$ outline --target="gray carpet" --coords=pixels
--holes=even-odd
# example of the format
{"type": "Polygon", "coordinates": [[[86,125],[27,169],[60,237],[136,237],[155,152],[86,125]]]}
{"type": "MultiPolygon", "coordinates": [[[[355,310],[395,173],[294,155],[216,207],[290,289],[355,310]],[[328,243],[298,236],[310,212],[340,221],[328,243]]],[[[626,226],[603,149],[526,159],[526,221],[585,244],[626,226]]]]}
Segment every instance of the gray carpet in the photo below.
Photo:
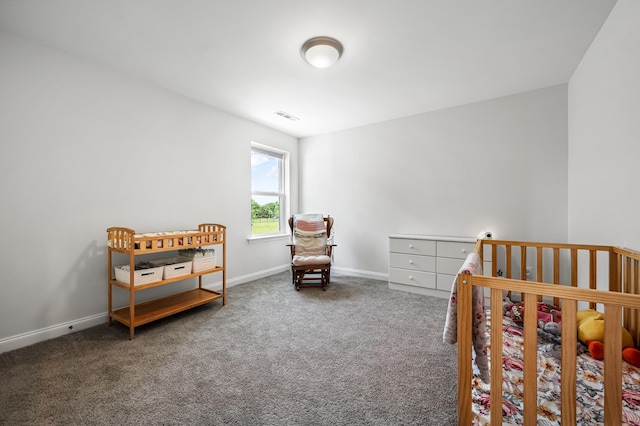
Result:
{"type": "Polygon", "coordinates": [[[186,425],[456,425],[456,348],[441,342],[447,300],[389,290],[386,282],[334,275],[327,292],[315,287],[295,292],[288,272],[230,288],[226,308],[219,301],[137,328],[135,340],[128,340],[128,329],[121,325],[95,327],[0,355],[0,424],[5,425],[186,425]]]}

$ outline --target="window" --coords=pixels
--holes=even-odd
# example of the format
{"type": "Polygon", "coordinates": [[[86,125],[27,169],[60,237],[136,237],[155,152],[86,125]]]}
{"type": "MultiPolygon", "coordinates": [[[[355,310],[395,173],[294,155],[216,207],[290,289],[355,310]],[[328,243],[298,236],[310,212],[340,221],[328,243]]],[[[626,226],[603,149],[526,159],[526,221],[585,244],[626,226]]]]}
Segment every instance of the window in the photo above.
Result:
{"type": "Polygon", "coordinates": [[[278,235],[286,233],[285,222],[289,208],[287,200],[288,190],[288,153],[252,142],[251,154],[251,235],[256,236],[278,235]]]}

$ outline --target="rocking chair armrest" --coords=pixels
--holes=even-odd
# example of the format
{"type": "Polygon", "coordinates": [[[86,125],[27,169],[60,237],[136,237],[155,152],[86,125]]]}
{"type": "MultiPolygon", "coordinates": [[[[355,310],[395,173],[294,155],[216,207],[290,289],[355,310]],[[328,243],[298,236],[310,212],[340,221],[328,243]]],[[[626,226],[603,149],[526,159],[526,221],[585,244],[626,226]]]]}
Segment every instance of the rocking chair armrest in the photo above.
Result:
{"type": "Polygon", "coordinates": [[[285,245],[290,248],[291,258],[292,256],[292,259],[295,254],[295,244],[290,243],[285,245]]]}
{"type": "Polygon", "coordinates": [[[334,247],[338,245],[336,244],[330,243],[329,245],[328,243],[326,247],[327,255],[331,257],[332,255],[333,246],[334,247]]]}

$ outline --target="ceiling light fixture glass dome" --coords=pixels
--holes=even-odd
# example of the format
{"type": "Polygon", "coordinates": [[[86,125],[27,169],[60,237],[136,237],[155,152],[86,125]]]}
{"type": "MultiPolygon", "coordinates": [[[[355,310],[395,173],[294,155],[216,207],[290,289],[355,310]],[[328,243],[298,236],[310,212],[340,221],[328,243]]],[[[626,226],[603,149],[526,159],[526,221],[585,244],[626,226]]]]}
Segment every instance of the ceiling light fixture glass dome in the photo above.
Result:
{"type": "Polygon", "coordinates": [[[308,63],[317,68],[326,68],[331,66],[336,63],[343,53],[343,45],[337,40],[330,37],[321,36],[309,39],[302,45],[301,52],[302,56],[308,63]]]}

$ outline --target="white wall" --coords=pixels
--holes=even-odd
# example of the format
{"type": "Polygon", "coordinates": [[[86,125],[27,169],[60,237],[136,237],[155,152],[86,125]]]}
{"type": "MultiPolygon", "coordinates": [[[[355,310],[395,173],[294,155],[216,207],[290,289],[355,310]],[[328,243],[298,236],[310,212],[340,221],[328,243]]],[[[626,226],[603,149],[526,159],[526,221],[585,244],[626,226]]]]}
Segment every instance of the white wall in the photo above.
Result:
{"type": "Polygon", "coordinates": [[[388,269],[387,236],[396,232],[472,236],[481,230],[491,230],[500,238],[616,244],[640,249],[637,214],[640,201],[631,187],[637,175],[640,141],[640,56],[639,2],[619,0],[567,87],[555,87],[301,140],[299,151],[294,138],[207,107],[87,62],[0,33],[0,193],[3,209],[0,221],[5,244],[0,245],[0,351],[16,344],[60,332],[60,325],[93,318],[103,320],[106,309],[106,261],[104,249],[105,228],[124,225],[141,231],[188,228],[209,220],[229,226],[229,280],[239,282],[285,264],[289,259],[280,242],[247,244],[245,236],[251,231],[242,213],[250,190],[249,153],[251,139],[292,152],[293,211],[321,211],[335,216],[337,236],[336,267],[345,271],[384,278],[388,269]],[[305,166],[300,170],[299,209],[295,184],[299,163],[305,166]]]}
{"type": "Polygon", "coordinates": [[[640,165],[640,24],[640,2],[633,0],[619,0],[569,82],[569,236],[572,241],[625,246],[638,250],[640,246],[640,199],[637,187],[640,165]]]}
{"type": "Polygon", "coordinates": [[[563,85],[498,99],[381,123],[332,134],[301,139],[300,151],[300,206],[303,211],[321,211],[335,216],[337,248],[335,252],[335,266],[359,274],[385,277],[388,271],[388,235],[398,233],[464,236],[475,237],[481,230],[492,230],[498,238],[565,242],[567,237],[567,86],[563,85]]]}
{"type": "MultiPolygon", "coordinates": [[[[125,226],[140,232],[195,228],[200,223],[220,223],[228,227],[228,280],[238,283],[287,264],[289,256],[283,241],[248,244],[246,238],[250,233],[250,144],[252,140],[292,152],[293,209],[297,208],[298,143],[295,138],[205,106],[94,64],[0,33],[0,196],[2,200],[0,259],[0,351],[66,332],[69,324],[79,327],[106,322],[107,298],[107,262],[105,250],[106,229],[111,226],[125,226]]],[[[149,290],[149,294],[176,291],[179,286],[149,290]]],[[[221,277],[209,276],[207,284],[218,282],[221,277]]],[[[122,291],[117,300],[124,304],[126,293],[122,291]]]]}

